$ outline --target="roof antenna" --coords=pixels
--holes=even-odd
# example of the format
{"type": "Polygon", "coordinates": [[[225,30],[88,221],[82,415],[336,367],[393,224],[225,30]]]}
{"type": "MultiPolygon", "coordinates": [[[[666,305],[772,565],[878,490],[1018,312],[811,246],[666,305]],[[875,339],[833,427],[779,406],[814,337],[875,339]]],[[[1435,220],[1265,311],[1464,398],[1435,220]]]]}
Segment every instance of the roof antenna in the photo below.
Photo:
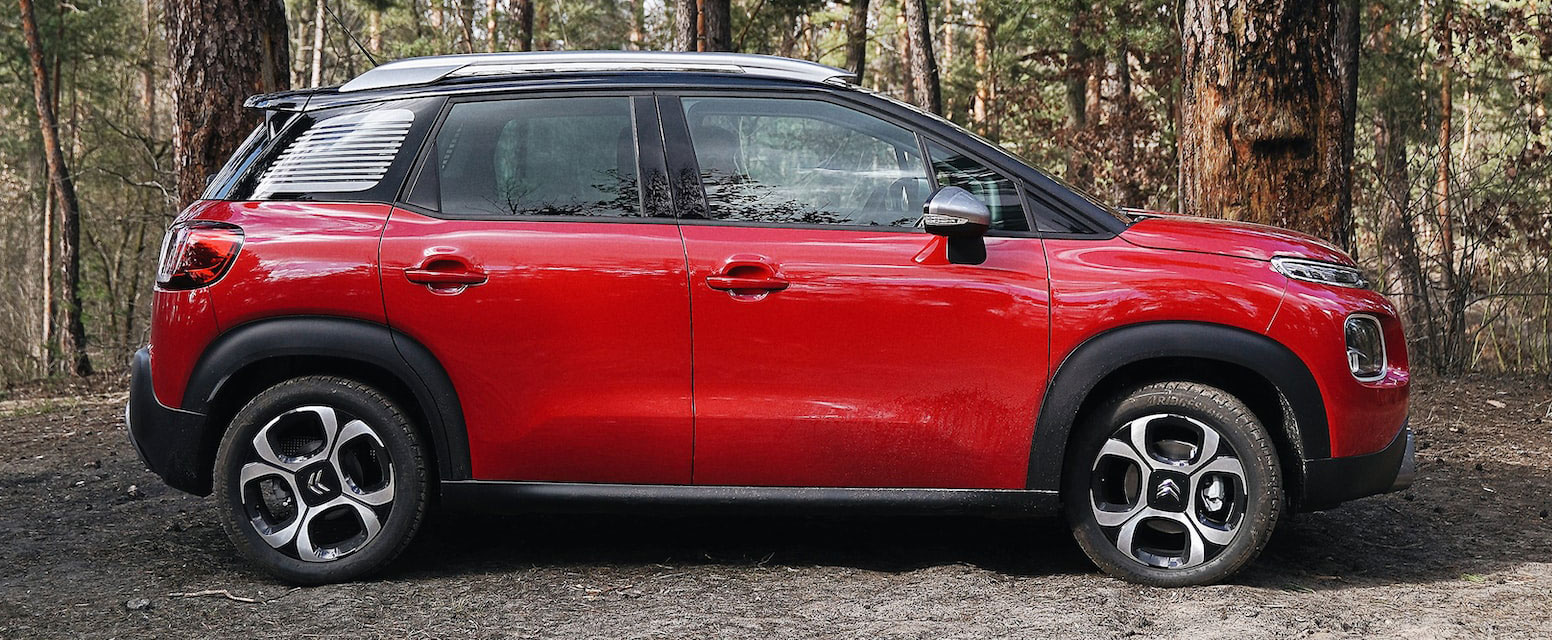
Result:
{"type": "Polygon", "coordinates": [[[337,15],[328,7],[326,2],[320,0],[319,5],[324,9],[340,28],[375,67],[381,65],[378,61],[370,52],[366,47],[364,47],[337,15]]]}

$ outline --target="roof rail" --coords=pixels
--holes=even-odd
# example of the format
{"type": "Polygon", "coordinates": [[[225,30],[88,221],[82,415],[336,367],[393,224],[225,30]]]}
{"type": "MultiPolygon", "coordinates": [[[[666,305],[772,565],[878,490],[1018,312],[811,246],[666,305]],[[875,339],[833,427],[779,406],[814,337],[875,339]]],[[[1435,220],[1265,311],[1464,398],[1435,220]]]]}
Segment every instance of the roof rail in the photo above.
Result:
{"type": "Polygon", "coordinates": [[[675,71],[745,74],[755,76],[821,82],[834,79],[850,80],[856,77],[852,72],[816,63],[766,55],[689,52],[604,51],[578,51],[574,52],[527,52],[456,55],[412,58],[386,63],[368,71],[339,87],[341,93],[375,89],[424,85],[450,78],[574,72],[675,71]]]}

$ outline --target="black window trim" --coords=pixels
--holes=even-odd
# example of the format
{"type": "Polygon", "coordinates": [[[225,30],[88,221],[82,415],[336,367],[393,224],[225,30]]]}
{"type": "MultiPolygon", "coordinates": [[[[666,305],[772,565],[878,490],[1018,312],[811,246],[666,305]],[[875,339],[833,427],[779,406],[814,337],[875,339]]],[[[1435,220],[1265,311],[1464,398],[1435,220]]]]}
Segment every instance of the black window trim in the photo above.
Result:
{"type": "Polygon", "coordinates": [[[658,207],[650,207],[643,174],[645,169],[642,139],[644,129],[642,119],[651,117],[646,128],[661,135],[660,118],[641,113],[639,98],[653,96],[653,90],[642,87],[600,87],[581,90],[574,89],[520,90],[450,96],[441,107],[409,170],[408,174],[395,199],[394,206],[428,217],[443,220],[557,222],[624,224],[677,224],[673,208],[659,216],[651,213],[658,207]],[[408,200],[436,146],[435,142],[448,115],[456,104],[477,102],[513,101],[552,98],[576,98],[580,97],[617,97],[626,99],[631,110],[632,128],[637,155],[637,199],[641,214],[636,216],[515,215],[501,214],[458,214],[432,210],[408,200]]]}

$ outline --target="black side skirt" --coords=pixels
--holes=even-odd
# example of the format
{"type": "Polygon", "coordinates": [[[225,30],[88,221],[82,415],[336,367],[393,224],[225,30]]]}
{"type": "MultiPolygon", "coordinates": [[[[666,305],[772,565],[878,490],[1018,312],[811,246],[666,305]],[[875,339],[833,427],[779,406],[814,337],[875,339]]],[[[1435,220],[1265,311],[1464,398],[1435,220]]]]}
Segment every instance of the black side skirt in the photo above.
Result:
{"type": "Polygon", "coordinates": [[[751,513],[789,512],[800,513],[848,513],[879,512],[895,514],[985,515],[1018,517],[1056,514],[1059,508],[1057,492],[1030,490],[879,488],[820,488],[654,485],[479,481],[444,481],[440,484],[443,505],[452,509],[487,512],[660,512],[666,509],[751,513]]]}

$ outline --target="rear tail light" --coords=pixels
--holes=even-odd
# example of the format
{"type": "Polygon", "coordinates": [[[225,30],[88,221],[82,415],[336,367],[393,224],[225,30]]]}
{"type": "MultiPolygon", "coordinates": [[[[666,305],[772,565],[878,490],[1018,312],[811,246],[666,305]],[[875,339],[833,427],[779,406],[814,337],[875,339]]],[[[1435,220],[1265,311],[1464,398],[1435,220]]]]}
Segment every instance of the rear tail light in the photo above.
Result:
{"type": "Polygon", "coordinates": [[[224,275],[240,251],[244,238],[242,230],[235,225],[209,221],[194,221],[175,225],[168,231],[163,243],[156,285],[164,289],[175,290],[195,289],[214,283],[224,275]]]}

